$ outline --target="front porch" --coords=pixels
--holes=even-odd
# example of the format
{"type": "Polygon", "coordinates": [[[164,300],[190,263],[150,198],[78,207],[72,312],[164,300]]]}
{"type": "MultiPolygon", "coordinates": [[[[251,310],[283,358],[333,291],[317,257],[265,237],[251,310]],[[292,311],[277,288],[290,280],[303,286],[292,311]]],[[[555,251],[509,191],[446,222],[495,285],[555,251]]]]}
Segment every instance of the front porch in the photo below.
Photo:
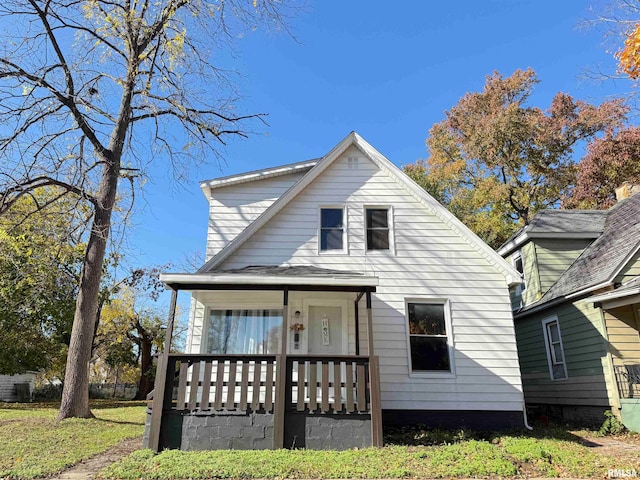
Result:
{"type": "MultiPolygon", "coordinates": [[[[266,449],[289,448],[340,449],[383,445],[378,360],[373,349],[371,295],[377,284],[377,277],[305,267],[303,276],[296,267],[270,267],[268,273],[256,276],[255,271],[211,274],[166,275],[163,279],[173,291],[169,326],[163,354],[159,356],[153,402],[148,415],[144,446],[157,451],[167,448],[190,450],[223,449],[266,449]],[[200,291],[227,297],[233,292],[281,292],[282,324],[251,340],[251,353],[225,353],[239,342],[225,340],[223,350],[219,341],[210,341],[216,348],[202,346],[198,353],[169,353],[178,290],[200,291]],[[347,336],[340,331],[329,337],[329,318],[319,318],[312,306],[290,315],[289,292],[330,292],[354,300],[349,309],[355,321],[353,354],[343,354],[349,350],[347,336]],[[362,342],[360,330],[360,303],[365,303],[367,338],[362,342]],[[303,316],[309,330],[309,337],[302,342],[297,329],[303,316]],[[311,332],[323,340],[314,344],[315,352],[311,352],[311,332]],[[369,354],[361,355],[361,342],[369,354]],[[274,334],[279,338],[276,346],[274,334]]],[[[328,302],[328,311],[344,323],[346,304],[328,302]]],[[[239,319],[235,311],[228,310],[224,335],[229,336],[229,318],[239,319]]],[[[212,318],[220,318],[220,310],[210,309],[212,318]]]]}

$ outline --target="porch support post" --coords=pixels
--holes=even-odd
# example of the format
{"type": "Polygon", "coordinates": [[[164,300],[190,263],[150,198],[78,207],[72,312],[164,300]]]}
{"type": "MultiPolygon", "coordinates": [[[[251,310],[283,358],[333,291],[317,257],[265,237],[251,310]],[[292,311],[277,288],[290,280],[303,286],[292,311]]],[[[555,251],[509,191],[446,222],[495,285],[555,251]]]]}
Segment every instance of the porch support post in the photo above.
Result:
{"type": "Polygon", "coordinates": [[[373,358],[374,352],[373,332],[372,319],[372,310],[371,291],[367,288],[366,295],[367,321],[368,339],[368,355],[373,358]]]}
{"type": "Polygon", "coordinates": [[[355,329],[355,354],[360,356],[360,333],[359,310],[359,303],[361,299],[365,292],[361,291],[357,296],[354,302],[355,329]]]}
{"type": "Polygon", "coordinates": [[[276,390],[274,412],[274,426],[273,449],[280,449],[284,447],[284,433],[286,394],[287,383],[286,378],[287,377],[286,358],[288,336],[289,298],[289,289],[285,286],[283,292],[283,319],[281,337],[281,349],[280,353],[276,358],[276,381],[275,386],[276,390]]]}
{"type": "Polygon", "coordinates": [[[160,434],[164,404],[165,390],[167,375],[167,370],[175,319],[175,315],[178,291],[172,288],[172,293],[166,333],[165,337],[164,350],[158,358],[152,405],[152,410],[149,433],[149,446],[156,454],[159,450],[160,444],[160,434]]]}

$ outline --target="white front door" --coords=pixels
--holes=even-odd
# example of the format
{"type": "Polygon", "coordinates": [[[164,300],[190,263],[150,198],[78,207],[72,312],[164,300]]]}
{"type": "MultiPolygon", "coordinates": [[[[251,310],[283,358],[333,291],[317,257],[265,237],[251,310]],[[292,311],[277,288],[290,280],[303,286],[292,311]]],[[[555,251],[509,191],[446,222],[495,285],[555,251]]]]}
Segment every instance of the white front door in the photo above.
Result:
{"type": "Polygon", "coordinates": [[[325,302],[318,304],[310,300],[306,306],[307,320],[307,325],[308,355],[344,355],[348,353],[347,351],[346,304],[339,302],[332,304],[325,302]]]}

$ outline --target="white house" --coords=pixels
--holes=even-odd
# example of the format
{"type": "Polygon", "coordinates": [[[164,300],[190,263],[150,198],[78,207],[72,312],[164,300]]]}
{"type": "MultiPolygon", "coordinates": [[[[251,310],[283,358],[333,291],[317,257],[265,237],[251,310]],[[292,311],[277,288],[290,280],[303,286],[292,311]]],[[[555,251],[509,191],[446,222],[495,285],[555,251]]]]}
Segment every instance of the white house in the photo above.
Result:
{"type": "Polygon", "coordinates": [[[164,357],[170,385],[175,376],[174,403],[162,379],[156,390],[165,392],[163,415],[157,407],[146,442],[153,448],[269,448],[278,447],[341,448],[381,444],[383,426],[420,423],[433,426],[493,429],[526,425],[509,289],[521,281],[517,271],[357,133],[352,132],[322,158],[203,182],[201,187],[210,204],[206,264],[196,273],[164,274],[161,278],[171,289],[193,292],[186,355],[171,354],[164,357]]]}

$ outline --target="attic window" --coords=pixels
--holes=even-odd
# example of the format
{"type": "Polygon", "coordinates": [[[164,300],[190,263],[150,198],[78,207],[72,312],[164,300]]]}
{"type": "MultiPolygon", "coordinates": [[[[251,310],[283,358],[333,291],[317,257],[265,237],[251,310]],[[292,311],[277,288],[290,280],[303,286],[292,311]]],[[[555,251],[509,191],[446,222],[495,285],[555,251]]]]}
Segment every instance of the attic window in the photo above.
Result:
{"type": "Polygon", "coordinates": [[[347,163],[349,169],[357,169],[358,167],[358,157],[348,157],[347,163]]]}
{"type": "Polygon", "coordinates": [[[331,251],[344,251],[344,208],[320,208],[320,252],[331,251]]]}

